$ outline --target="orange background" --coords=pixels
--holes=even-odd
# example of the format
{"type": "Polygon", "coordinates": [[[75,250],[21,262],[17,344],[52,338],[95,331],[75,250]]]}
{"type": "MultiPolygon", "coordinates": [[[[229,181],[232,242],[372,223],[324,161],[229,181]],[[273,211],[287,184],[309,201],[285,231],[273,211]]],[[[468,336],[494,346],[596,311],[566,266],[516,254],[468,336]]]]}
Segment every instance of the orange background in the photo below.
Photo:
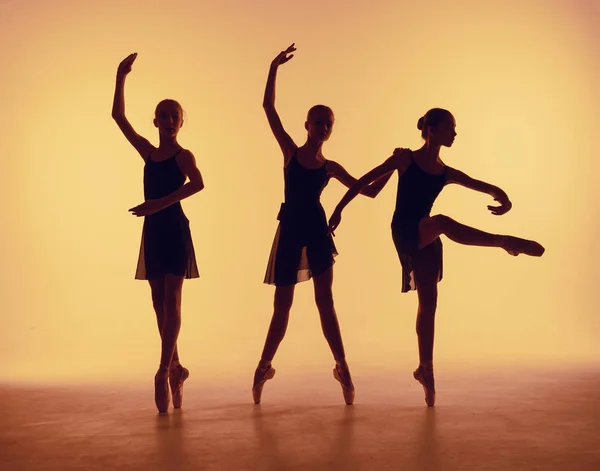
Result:
{"type": "MultiPolygon", "coordinates": [[[[306,111],[317,102],[331,106],[337,116],[334,131],[323,152],[358,177],[385,159],[395,147],[421,146],[416,120],[434,105],[450,109],[456,117],[458,137],[452,149],[441,152],[446,163],[505,189],[515,206],[506,216],[494,217],[485,209],[490,197],[457,187],[445,188],[433,211],[492,232],[513,234],[538,240],[548,249],[543,258],[511,257],[499,249],[463,247],[445,239],[445,278],[440,285],[436,338],[436,362],[512,363],[597,361],[600,353],[598,311],[598,251],[597,156],[592,151],[599,101],[599,4],[594,1],[429,1],[420,5],[390,0],[352,1],[125,1],[23,0],[0,4],[0,28],[2,199],[0,373],[2,380],[53,381],[152,377],[159,361],[158,337],[147,283],[133,280],[143,223],[126,211],[142,201],[142,162],[110,117],[116,67],[131,51],[140,54],[126,83],[126,114],[136,130],[156,144],[159,138],[152,124],[154,106],[163,98],[179,99],[187,114],[179,142],[194,152],[207,188],[183,203],[192,231],[202,279],[184,282],[183,323],[179,344],[183,363],[208,375],[250,376],[260,355],[272,310],[273,288],[262,283],[283,191],[282,158],[260,105],[269,64],[275,55],[294,41],[298,49],[294,58],[279,70],[276,106],[286,128],[299,145],[303,142],[306,111]]],[[[359,197],[349,206],[337,234],[334,294],[349,362],[358,372],[416,362],[416,294],[400,295],[400,266],[389,234],[397,181],[395,175],[376,201],[359,197]]],[[[288,333],[274,362],[293,371],[332,364],[332,358],[321,332],[310,282],[298,285],[288,333]]],[[[345,190],[333,180],[321,199],[329,214],[345,190]]]]}

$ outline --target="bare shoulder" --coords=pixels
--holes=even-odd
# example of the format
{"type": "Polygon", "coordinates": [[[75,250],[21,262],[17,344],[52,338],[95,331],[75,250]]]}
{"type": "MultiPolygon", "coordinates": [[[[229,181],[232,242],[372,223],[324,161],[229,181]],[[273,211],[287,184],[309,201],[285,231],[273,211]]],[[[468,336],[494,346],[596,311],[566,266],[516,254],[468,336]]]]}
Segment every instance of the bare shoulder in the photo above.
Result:
{"type": "Polygon", "coordinates": [[[333,160],[332,160],[327,159],[325,164],[326,166],[327,173],[331,175],[336,174],[338,174],[343,168],[339,163],[333,160]]]}
{"type": "Polygon", "coordinates": [[[463,172],[457,169],[447,165],[445,165],[446,171],[446,179],[447,183],[464,183],[469,177],[463,172]]]}
{"type": "Polygon", "coordinates": [[[177,164],[182,171],[187,174],[191,171],[196,168],[196,162],[195,158],[193,154],[190,150],[186,149],[181,149],[175,156],[177,164]]]}
{"type": "Polygon", "coordinates": [[[408,148],[403,148],[399,147],[394,150],[391,160],[399,171],[402,172],[406,170],[410,165],[413,161],[413,151],[408,148]]]}
{"type": "Polygon", "coordinates": [[[182,148],[177,154],[175,158],[179,161],[188,161],[193,160],[195,159],[194,155],[190,150],[182,148]]]}

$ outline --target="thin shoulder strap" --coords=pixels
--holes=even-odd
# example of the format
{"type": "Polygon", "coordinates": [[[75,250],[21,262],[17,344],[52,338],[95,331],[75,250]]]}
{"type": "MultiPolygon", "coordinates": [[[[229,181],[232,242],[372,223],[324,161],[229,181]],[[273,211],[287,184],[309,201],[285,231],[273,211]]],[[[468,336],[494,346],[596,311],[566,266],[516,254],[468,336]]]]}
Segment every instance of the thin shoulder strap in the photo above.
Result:
{"type": "Polygon", "coordinates": [[[418,164],[415,163],[414,155],[414,151],[412,149],[408,149],[409,153],[409,161],[406,168],[407,170],[410,166],[415,165],[418,167],[418,164]]]}
{"type": "Polygon", "coordinates": [[[292,162],[297,160],[298,147],[296,147],[296,148],[289,160],[285,166],[284,169],[287,169],[292,162]]]}
{"type": "MultiPolygon", "coordinates": [[[[167,159],[164,160],[168,160],[173,158],[177,156],[183,149],[184,148],[179,148],[179,150],[177,150],[177,152],[167,159]]],[[[156,149],[153,149],[148,155],[146,159],[146,161],[151,161],[151,157],[153,153],[154,153],[156,149]]]]}

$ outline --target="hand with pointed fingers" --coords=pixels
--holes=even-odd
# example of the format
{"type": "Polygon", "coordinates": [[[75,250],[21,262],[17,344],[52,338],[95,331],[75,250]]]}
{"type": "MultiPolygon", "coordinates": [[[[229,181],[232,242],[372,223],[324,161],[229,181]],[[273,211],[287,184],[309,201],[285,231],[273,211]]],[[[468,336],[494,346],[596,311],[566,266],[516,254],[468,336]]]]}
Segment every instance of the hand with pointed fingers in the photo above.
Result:
{"type": "Polygon", "coordinates": [[[328,227],[328,235],[331,235],[335,237],[335,233],[334,232],[337,228],[339,225],[341,221],[341,214],[338,210],[334,210],[330,217],[328,227]]]}
{"type": "Polygon", "coordinates": [[[493,199],[501,204],[498,206],[487,205],[488,210],[490,210],[493,215],[502,215],[508,212],[512,208],[512,204],[506,194],[500,194],[493,199]]]}
{"type": "Polygon", "coordinates": [[[135,216],[139,217],[146,216],[153,214],[163,209],[163,206],[159,199],[152,200],[148,200],[141,204],[128,210],[130,212],[135,216]]]}
{"type": "Polygon", "coordinates": [[[137,57],[137,53],[133,53],[128,56],[119,64],[117,74],[119,76],[125,76],[131,72],[133,63],[137,57]]]}
{"type": "Polygon", "coordinates": [[[293,43],[284,51],[280,52],[272,62],[272,66],[274,67],[278,67],[278,66],[283,64],[290,60],[294,55],[292,54],[295,50],[296,52],[295,43],[293,43]]]}

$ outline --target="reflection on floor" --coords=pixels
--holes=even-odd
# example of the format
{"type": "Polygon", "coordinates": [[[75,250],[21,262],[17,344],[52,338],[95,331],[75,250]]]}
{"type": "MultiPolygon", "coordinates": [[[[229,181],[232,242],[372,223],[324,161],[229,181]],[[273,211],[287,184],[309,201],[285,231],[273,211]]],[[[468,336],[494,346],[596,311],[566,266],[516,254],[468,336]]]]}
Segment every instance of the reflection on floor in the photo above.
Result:
{"type": "Polygon", "coordinates": [[[253,405],[248,383],[204,384],[193,373],[185,389],[184,408],[159,417],[153,405],[152,377],[145,385],[119,385],[40,387],[12,385],[0,386],[0,399],[3,409],[0,425],[0,466],[3,471],[32,470],[232,470],[415,470],[442,471],[464,470],[532,470],[591,471],[600,469],[600,369],[570,369],[566,371],[501,371],[481,373],[437,371],[438,397],[436,408],[426,408],[421,387],[410,379],[410,373],[355,375],[356,405],[345,407],[338,383],[328,376],[303,377],[281,374],[266,384],[261,406],[253,405]]]}

